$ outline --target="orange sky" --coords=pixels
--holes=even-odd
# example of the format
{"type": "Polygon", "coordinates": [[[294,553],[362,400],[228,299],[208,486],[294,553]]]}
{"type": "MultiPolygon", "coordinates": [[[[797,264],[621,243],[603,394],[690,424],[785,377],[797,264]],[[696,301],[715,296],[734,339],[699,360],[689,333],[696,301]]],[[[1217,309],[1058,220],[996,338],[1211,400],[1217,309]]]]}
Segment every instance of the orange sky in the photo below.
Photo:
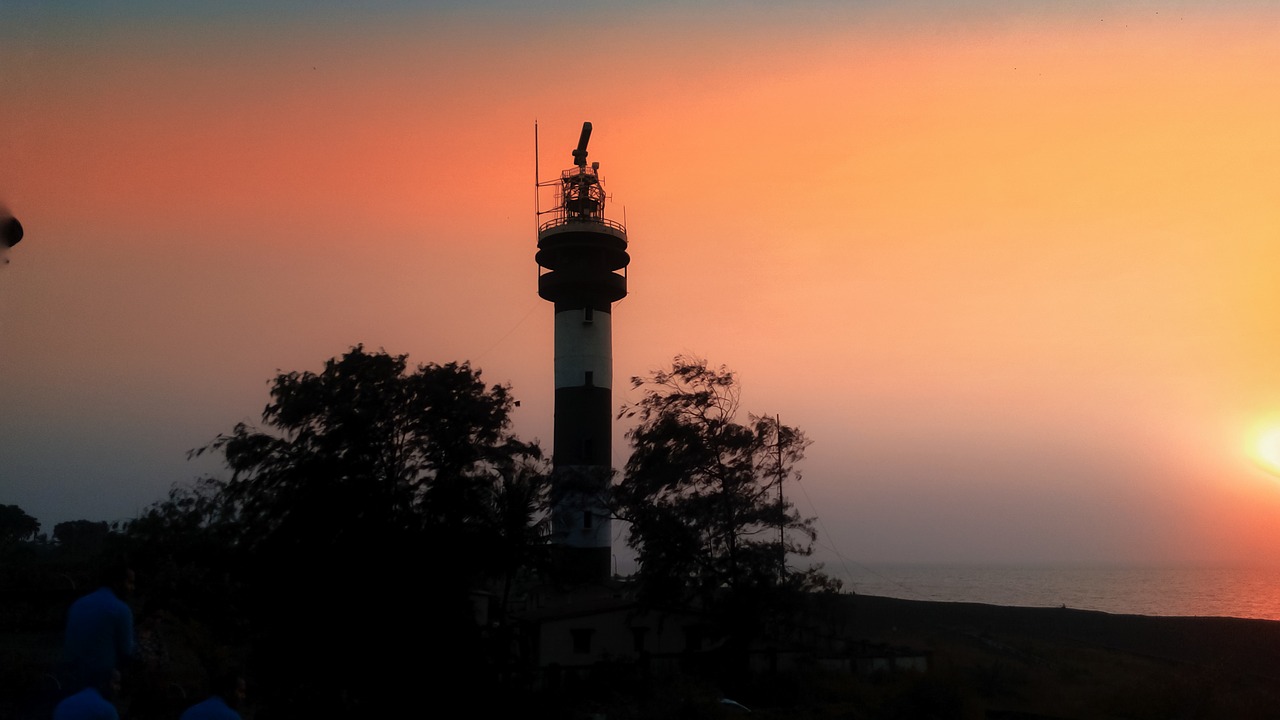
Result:
{"type": "Polygon", "coordinates": [[[594,123],[591,153],[631,231],[630,295],[615,310],[615,376],[628,378],[690,351],[739,371],[746,407],[803,427],[814,438],[797,506],[821,518],[822,559],[1005,562],[1280,562],[1280,482],[1254,463],[1248,441],[1280,416],[1280,73],[1280,9],[1248,3],[991,4],[949,8],[939,3],[834,5],[811,2],[790,10],[670,4],[592,12],[554,4],[537,13],[496,3],[427,11],[387,5],[375,14],[187,17],[127,3],[118,18],[30,4],[0,10],[0,197],[28,228],[0,275],[0,503],[16,503],[44,521],[129,518],[175,483],[213,468],[187,464],[184,452],[258,413],[275,370],[311,369],[358,341],[424,362],[469,359],[520,397],[519,432],[550,441],[551,308],[537,298],[532,208],[533,122],[539,121],[544,177],[566,166],[582,120],[594,123]]]}

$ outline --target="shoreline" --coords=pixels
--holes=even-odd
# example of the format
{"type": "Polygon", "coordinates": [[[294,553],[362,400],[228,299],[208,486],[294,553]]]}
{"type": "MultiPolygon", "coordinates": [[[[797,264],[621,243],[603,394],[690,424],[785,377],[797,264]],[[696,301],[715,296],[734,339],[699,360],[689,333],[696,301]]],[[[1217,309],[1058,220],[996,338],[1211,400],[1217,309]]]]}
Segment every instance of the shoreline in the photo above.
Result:
{"type": "Polygon", "coordinates": [[[1247,619],[1280,620],[1280,568],[1267,565],[1150,565],[889,563],[861,566],[858,574],[846,573],[845,585],[858,594],[937,602],[970,602],[1015,607],[1074,608],[1121,614],[1169,617],[1231,617],[1247,619]]]}

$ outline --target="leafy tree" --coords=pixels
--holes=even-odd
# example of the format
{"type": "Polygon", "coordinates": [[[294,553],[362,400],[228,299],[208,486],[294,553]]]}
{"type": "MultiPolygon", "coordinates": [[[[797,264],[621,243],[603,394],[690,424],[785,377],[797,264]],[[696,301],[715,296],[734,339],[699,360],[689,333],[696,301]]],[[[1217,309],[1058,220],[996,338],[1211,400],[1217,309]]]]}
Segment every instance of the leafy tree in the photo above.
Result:
{"type": "Polygon", "coordinates": [[[493,488],[488,517],[488,531],[485,535],[485,554],[496,559],[493,569],[502,582],[499,611],[504,619],[508,608],[513,583],[521,571],[538,571],[546,564],[547,541],[550,531],[550,517],[545,511],[549,494],[549,479],[543,468],[525,464],[502,476],[493,488]]]}
{"type": "Polygon", "coordinates": [[[226,490],[254,535],[245,539],[254,544],[282,538],[316,520],[346,519],[342,525],[324,524],[323,534],[339,545],[354,533],[444,527],[456,533],[483,527],[496,487],[520,467],[538,464],[542,455],[536,445],[521,442],[509,433],[509,415],[514,403],[507,386],[486,386],[467,363],[429,364],[408,372],[405,357],[366,352],[359,345],[340,358],[329,360],[321,373],[294,372],[277,375],[262,420],[272,431],[264,431],[242,423],[207,447],[222,452],[234,474],[226,490]]]}
{"type": "Polygon", "coordinates": [[[175,484],[165,500],[156,502],[125,526],[125,547],[135,568],[142,573],[149,612],[170,614],[218,628],[225,636],[242,618],[238,611],[235,584],[227,582],[244,560],[236,541],[242,530],[233,506],[224,497],[226,482],[207,476],[188,486],[175,484]]]}
{"type": "Polygon", "coordinates": [[[112,533],[111,526],[105,521],[91,521],[83,519],[59,523],[54,526],[53,535],[56,542],[65,551],[76,554],[89,555],[101,552],[109,537],[112,533]]]}
{"type": "Polygon", "coordinates": [[[652,603],[700,603],[706,607],[785,586],[802,586],[822,577],[814,571],[797,572],[786,565],[786,555],[810,556],[816,536],[811,518],[803,518],[779,491],[783,483],[800,478],[796,468],[810,442],[798,428],[780,424],[776,418],[749,415],[746,424],[739,421],[739,386],[735,375],[722,366],[714,369],[701,359],[677,355],[670,368],[632,379],[633,388],[644,388],[640,401],[624,407],[621,416],[639,421],[627,434],[633,450],[613,496],[619,516],[630,523],[628,543],[637,551],[642,594],[652,603]]]}
{"type": "Polygon", "coordinates": [[[468,363],[428,364],[409,369],[406,357],[356,348],[327,362],[321,372],[288,372],[275,376],[260,428],[243,423],[194,453],[220,451],[233,474],[219,493],[238,529],[234,541],[241,550],[254,623],[263,633],[255,643],[262,652],[261,668],[279,683],[297,688],[308,707],[291,706],[289,713],[344,707],[355,714],[373,713],[427,678],[454,684],[474,675],[479,644],[468,593],[490,579],[509,582],[518,570],[536,563],[544,535],[538,514],[546,491],[546,469],[539,448],[511,435],[509,415],[515,403],[506,385],[487,386],[468,363]],[[391,642],[410,652],[387,652],[391,642]]]}
{"type": "Polygon", "coordinates": [[[35,539],[39,533],[40,523],[16,505],[0,505],[0,548],[7,547],[22,541],[35,539]]]}

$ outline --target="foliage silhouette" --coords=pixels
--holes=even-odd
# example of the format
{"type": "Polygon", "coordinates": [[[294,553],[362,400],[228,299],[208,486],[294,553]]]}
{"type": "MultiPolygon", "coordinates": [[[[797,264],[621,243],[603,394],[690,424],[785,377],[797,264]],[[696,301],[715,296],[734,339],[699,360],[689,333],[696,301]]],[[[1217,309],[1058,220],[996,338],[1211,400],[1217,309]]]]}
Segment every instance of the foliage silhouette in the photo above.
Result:
{"type": "Polygon", "coordinates": [[[102,552],[112,532],[110,525],[104,521],[92,521],[81,519],[58,523],[53,530],[53,538],[65,552],[82,555],[89,556],[102,552]]]}
{"type": "Polygon", "coordinates": [[[0,550],[22,541],[33,540],[37,537],[40,527],[39,522],[16,505],[0,505],[0,550]]]}
{"type": "Polygon", "coordinates": [[[124,533],[132,562],[141,571],[148,614],[187,618],[209,627],[225,638],[241,638],[245,632],[239,571],[246,561],[236,539],[242,534],[241,524],[232,504],[224,497],[226,482],[215,478],[202,478],[190,486],[175,485],[164,501],[155,502],[127,525],[124,533]]]}
{"type": "Polygon", "coordinates": [[[515,574],[540,563],[545,537],[542,509],[547,473],[540,449],[511,435],[509,418],[514,402],[506,385],[486,385],[468,363],[428,364],[409,369],[406,356],[366,351],[360,345],[326,362],[321,372],[282,372],[274,378],[260,428],[243,423],[192,454],[222,453],[232,477],[206,495],[172,497],[150,517],[159,524],[218,535],[232,548],[252,633],[255,674],[272,687],[291,689],[272,701],[289,714],[342,709],[359,714],[378,712],[432,681],[456,688],[485,681],[471,602],[472,590],[508,585],[515,574]]]}
{"type": "Polygon", "coordinates": [[[622,478],[613,491],[617,515],[630,523],[628,542],[638,553],[641,597],[654,604],[696,604],[706,608],[738,604],[751,597],[786,588],[831,587],[832,582],[815,570],[797,571],[786,565],[786,555],[810,556],[816,535],[811,518],[803,518],[781,494],[782,483],[800,478],[796,468],[810,442],[801,431],[769,417],[749,415],[747,423],[739,423],[739,384],[734,374],[722,366],[714,369],[701,359],[677,355],[670,368],[632,379],[633,388],[643,388],[642,399],[623,408],[620,417],[639,420],[627,435],[633,447],[622,478]]]}

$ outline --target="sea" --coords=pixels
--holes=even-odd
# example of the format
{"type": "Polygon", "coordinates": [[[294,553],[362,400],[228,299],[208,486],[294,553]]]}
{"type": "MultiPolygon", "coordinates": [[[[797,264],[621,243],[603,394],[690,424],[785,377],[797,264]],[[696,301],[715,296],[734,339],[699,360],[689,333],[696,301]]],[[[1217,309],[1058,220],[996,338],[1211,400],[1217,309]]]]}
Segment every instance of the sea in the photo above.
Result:
{"type": "Polygon", "coordinates": [[[845,588],[860,594],[916,600],[977,603],[1029,607],[1063,607],[1101,611],[1109,613],[1160,616],[1207,616],[1280,620],[1280,568],[978,565],[873,565],[846,566],[842,572],[830,565],[825,569],[843,580],[845,588]]]}

